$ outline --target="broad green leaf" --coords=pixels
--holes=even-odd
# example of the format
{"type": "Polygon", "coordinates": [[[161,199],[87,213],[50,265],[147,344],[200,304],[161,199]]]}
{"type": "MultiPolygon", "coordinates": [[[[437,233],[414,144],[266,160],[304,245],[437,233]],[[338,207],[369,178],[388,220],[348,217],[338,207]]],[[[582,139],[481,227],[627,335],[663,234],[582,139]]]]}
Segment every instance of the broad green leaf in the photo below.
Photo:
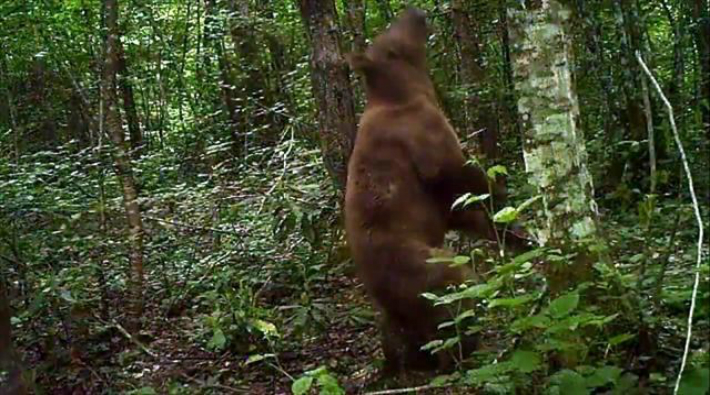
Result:
{"type": "Polygon", "coordinates": [[[586,387],[585,379],[578,373],[574,371],[570,370],[564,370],[558,373],[559,379],[559,387],[562,394],[578,395],[589,394],[590,392],[586,387]]]}
{"type": "Polygon", "coordinates": [[[540,329],[547,328],[550,324],[550,318],[544,315],[539,314],[529,317],[525,317],[515,320],[511,326],[512,330],[519,333],[533,328],[540,329]]]}
{"type": "Polygon", "coordinates": [[[604,367],[597,368],[590,376],[586,378],[586,385],[589,387],[600,387],[612,383],[616,383],[622,373],[622,369],[614,366],[602,366],[604,367]]]}
{"type": "Polygon", "coordinates": [[[559,297],[550,303],[549,310],[550,314],[555,318],[559,318],[563,317],[567,315],[577,308],[579,301],[579,293],[570,293],[559,297]]]}
{"type": "Polygon", "coordinates": [[[467,384],[474,385],[478,385],[483,384],[513,370],[512,364],[508,361],[495,364],[490,364],[478,369],[467,371],[465,380],[467,384]]]}
{"type": "Polygon", "coordinates": [[[215,328],[213,333],[213,337],[211,339],[207,344],[208,348],[220,350],[223,349],[226,343],[226,338],[223,332],[220,328],[215,328]]]}
{"type": "Polygon", "coordinates": [[[331,374],[325,372],[317,375],[317,381],[320,388],[320,395],[341,395],[345,393],[345,392],[340,386],[338,382],[331,374]]]}
{"type": "Polygon", "coordinates": [[[681,395],[704,395],[708,393],[708,388],[710,388],[710,370],[707,366],[703,367],[696,366],[686,370],[682,378],[678,393],[681,395]]]}
{"type": "Polygon", "coordinates": [[[314,377],[310,376],[305,376],[298,379],[292,384],[291,389],[294,395],[302,395],[307,393],[310,389],[312,385],[314,377]]]}
{"type": "Polygon", "coordinates": [[[633,392],[638,388],[638,377],[631,373],[626,373],[618,379],[612,393],[614,395],[626,395],[630,393],[637,393],[633,392]]]}
{"type": "Polygon", "coordinates": [[[511,207],[505,207],[496,213],[493,217],[493,221],[497,223],[509,223],[514,221],[518,217],[518,212],[515,208],[511,207]]]}
{"type": "Polygon", "coordinates": [[[540,367],[541,359],[540,355],[533,351],[527,351],[519,350],[514,353],[511,358],[511,362],[514,367],[518,370],[523,373],[528,373],[532,372],[536,370],[540,367]]]}

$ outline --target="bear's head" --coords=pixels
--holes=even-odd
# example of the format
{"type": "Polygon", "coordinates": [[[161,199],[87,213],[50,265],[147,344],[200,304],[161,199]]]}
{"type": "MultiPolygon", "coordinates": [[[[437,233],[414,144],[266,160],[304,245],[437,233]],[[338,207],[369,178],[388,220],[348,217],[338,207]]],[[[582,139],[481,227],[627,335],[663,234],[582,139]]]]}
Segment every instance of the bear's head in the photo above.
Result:
{"type": "Polygon", "coordinates": [[[363,75],[366,81],[368,100],[400,101],[408,99],[415,95],[424,93],[434,98],[434,90],[428,72],[426,64],[426,43],[428,35],[428,28],[425,14],[422,10],[412,7],[407,7],[385,32],[381,33],[367,49],[364,53],[355,53],[348,55],[348,60],[352,69],[363,75]]]}

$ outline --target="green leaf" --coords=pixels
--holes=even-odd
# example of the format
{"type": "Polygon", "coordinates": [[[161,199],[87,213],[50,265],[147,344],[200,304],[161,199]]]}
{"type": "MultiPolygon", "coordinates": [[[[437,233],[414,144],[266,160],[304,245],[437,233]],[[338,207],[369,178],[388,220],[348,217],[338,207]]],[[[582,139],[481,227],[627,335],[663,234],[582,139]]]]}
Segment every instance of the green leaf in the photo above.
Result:
{"type": "Polygon", "coordinates": [[[294,395],[302,395],[308,392],[312,385],[314,377],[310,376],[304,376],[295,381],[292,385],[291,389],[294,395]]]}
{"type": "Polygon", "coordinates": [[[611,346],[615,346],[634,338],[635,336],[634,334],[626,333],[612,337],[609,341],[609,345],[611,346]]]}
{"type": "Polygon", "coordinates": [[[466,382],[471,385],[478,385],[483,384],[513,370],[512,364],[508,361],[495,364],[490,364],[478,369],[470,370],[466,373],[466,382]]]}
{"type": "Polygon", "coordinates": [[[475,312],[473,309],[469,309],[464,311],[455,318],[454,321],[457,323],[459,323],[466,319],[466,318],[473,317],[475,316],[475,312]]]}
{"type": "Polygon", "coordinates": [[[511,207],[505,207],[496,213],[493,217],[493,221],[497,223],[509,223],[514,221],[518,217],[518,212],[515,208],[511,207]]]}
{"type": "Polygon", "coordinates": [[[559,297],[550,303],[549,310],[550,314],[555,318],[559,318],[563,317],[567,315],[577,308],[579,301],[579,293],[570,293],[559,297]]]}
{"type": "Polygon", "coordinates": [[[424,293],[422,296],[435,302],[435,305],[443,305],[450,304],[463,299],[479,299],[489,295],[499,287],[499,284],[488,282],[490,283],[479,284],[474,286],[470,286],[461,291],[444,295],[440,297],[430,293],[424,293]]]}
{"type": "Polygon", "coordinates": [[[277,329],[275,325],[269,322],[259,319],[254,319],[251,321],[253,326],[263,334],[268,337],[278,337],[279,335],[277,329]]]}
{"type": "Polygon", "coordinates": [[[638,378],[635,374],[627,373],[618,379],[616,384],[613,390],[612,394],[617,395],[626,395],[630,393],[634,394],[636,389],[638,388],[638,378]]]}
{"type": "Polygon", "coordinates": [[[466,193],[455,200],[452,206],[452,210],[460,206],[463,208],[467,207],[471,205],[479,202],[484,201],[489,198],[490,194],[473,195],[470,193],[466,193]]]}
{"type": "Polygon", "coordinates": [[[513,298],[503,298],[491,300],[489,304],[489,308],[498,307],[514,307],[522,305],[532,300],[532,296],[527,295],[519,297],[513,298]]]}
{"type": "Polygon", "coordinates": [[[574,371],[570,370],[564,370],[558,373],[560,381],[559,387],[562,394],[570,394],[579,395],[588,394],[591,392],[586,388],[586,384],[584,378],[578,373],[574,371]]]}
{"type": "Polygon", "coordinates": [[[332,375],[327,372],[323,372],[317,376],[318,384],[320,388],[320,395],[341,395],[345,393],[345,392],[340,386],[337,380],[332,375]]]}
{"type": "Polygon", "coordinates": [[[247,362],[246,360],[245,365],[247,365],[261,361],[266,359],[275,357],[275,354],[256,354],[248,357],[247,362]]]}
{"type": "Polygon", "coordinates": [[[524,211],[526,209],[531,205],[536,202],[536,201],[541,199],[541,195],[536,196],[528,199],[516,208],[519,213],[524,211]]]}
{"type": "Polygon", "coordinates": [[[536,248],[538,249],[531,250],[516,256],[517,257],[513,258],[513,262],[520,264],[523,263],[528,262],[543,255],[545,251],[545,250],[541,248],[536,248]]]}
{"type": "Polygon", "coordinates": [[[431,293],[422,293],[421,296],[428,300],[434,301],[437,302],[441,300],[442,298],[435,294],[431,293]]]}
{"type": "Polygon", "coordinates": [[[697,366],[687,370],[682,377],[678,393],[681,395],[704,395],[708,393],[708,389],[710,386],[710,369],[706,366],[703,368],[697,366]]]}
{"type": "Polygon", "coordinates": [[[444,342],[441,340],[437,339],[429,342],[421,347],[422,350],[427,351],[440,347],[444,342]]]}
{"type": "Polygon", "coordinates": [[[491,179],[495,179],[497,175],[508,175],[507,168],[501,165],[496,165],[494,166],[493,166],[487,170],[487,176],[491,179]]]}
{"type": "Polygon", "coordinates": [[[214,330],[212,339],[207,344],[208,348],[220,350],[223,349],[226,343],[226,338],[223,332],[220,328],[215,328],[214,330]]]}
{"type": "Polygon", "coordinates": [[[490,194],[483,194],[481,195],[476,195],[468,198],[464,204],[464,207],[467,207],[471,205],[479,202],[484,201],[489,198],[490,194]]]}
{"type": "Polygon", "coordinates": [[[464,204],[466,201],[471,195],[471,193],[466,193],[456,199],[452,205],[451,209],[452,208],[453,209],[464,204]]]}
{"type": "Polygon", "coordinates": [[[599,387],[604,386],[611,383],[616,383],[622,373],[622,369],[614,366],[602,366],[604,367],[597,368],[590,376],[586,378],[586,383],[587,387],[599,387]]]}
{"type": "Polygon", "coordinates": [[[434,256],[436,257],[427,258],[426,263],[436,264],[437,263],[450,263],[454,262],[454,257],[438,256],[434,256]]]}
{"type": "Polygon", "coordinates": [[[529,317],[525,317],[518,319],[511,324],[511,329],[515,332],[519,333],[533,328],[537,329],[541,329],[546,328],[550,325],[550,319],[544,315],[539,314],[529,317]]]}
{"type": "Polygon", "coordinates": [[[440,348],[441,349],[449,349],[456,345],[460,342],[460,338],[457,336],[446,339],[440,348]]]}
{"type": "Polygon", "coordinates": [[[466,264],[470,262],[471,258],[467,256],[455,256],[453,259],[453,265],[451,266],[458,266],[466,264]]]}
{"type": "Polygon", "coordinates": [[[539,354],[533,351],[527,351],[519,350],[514,353],[511,358],[511,362],[515,369],[516,369],[523,373],[529,373],[534,371],[540,368],[541,358],[539,354]]]}

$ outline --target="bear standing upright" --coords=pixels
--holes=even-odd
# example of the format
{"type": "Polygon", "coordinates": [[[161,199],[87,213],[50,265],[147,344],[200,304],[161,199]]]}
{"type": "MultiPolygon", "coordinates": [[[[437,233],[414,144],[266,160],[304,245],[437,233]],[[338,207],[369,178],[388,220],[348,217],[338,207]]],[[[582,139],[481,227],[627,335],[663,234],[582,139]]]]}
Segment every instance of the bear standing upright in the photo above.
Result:
{"type": "Polygon", "coordinates": [[[443,245],[445,233],[451,228],[461,228],[489,235],[492,228],[488,221],[475,214],[452,219],[451,206],[457,196],[464,193],[483,194],[491,192],[496,196],[503,195],[480,168],[468,166],[455,132],[438,106],[434,88],[426,66],[426,44],[428,29],[424,12],[410,7],[363,53],[349,55],[350,66],[365,77],[367,101],[349,164],[345,203],[345,215],[347,239],[360,277],[369,295],[383,314],[382,336],[387,371],[396,372],[410,368],[419,369],[440,368],[451,363],[448,357],[435,358],[419,348],[436,337],[437,325],[448,316],[446,310],[433,305],[420,294],[464,282],[465,276],[463,268],[425,262],[443,245]]]}

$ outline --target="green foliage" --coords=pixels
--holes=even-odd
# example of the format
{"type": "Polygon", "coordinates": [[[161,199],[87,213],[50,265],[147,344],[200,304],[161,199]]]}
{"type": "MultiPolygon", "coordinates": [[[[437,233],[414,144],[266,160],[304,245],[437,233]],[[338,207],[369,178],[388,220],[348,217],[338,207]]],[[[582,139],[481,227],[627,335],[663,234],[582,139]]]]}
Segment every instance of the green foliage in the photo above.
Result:
{"type": "Polygon", "coordinates": [[[291,390],[294,395],[303,395],[308,393],[315,382],[319,390],[318,394],[325,395],[338,395],[345,394],[345,391],[339,386],[338,382],[328,371],[326,367],[318,367],[320,368],[305,372],[303,376],[293,382],[291,390]]]}

